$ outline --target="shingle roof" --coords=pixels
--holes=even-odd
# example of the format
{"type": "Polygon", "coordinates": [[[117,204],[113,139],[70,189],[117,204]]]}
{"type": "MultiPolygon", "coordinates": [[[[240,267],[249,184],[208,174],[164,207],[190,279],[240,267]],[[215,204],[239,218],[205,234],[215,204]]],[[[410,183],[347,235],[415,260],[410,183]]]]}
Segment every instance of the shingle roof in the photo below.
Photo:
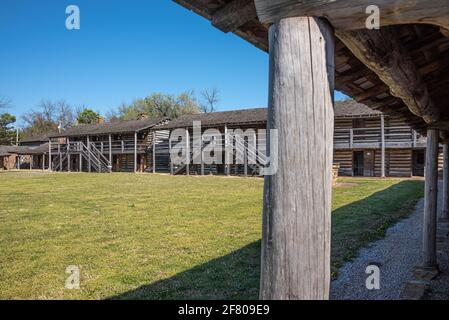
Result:
{"type": "Polygon", "coordinates": [[[334,112],[336,117],[343,117],[348,116],[346,117],[361,116],[368,116],[379,115],[382,113],[378,110],[374,110],[363,104],[361,104],[351,99],[341,101],[337,101],[335,104],[335,108],[334,112]]]}
{"type": "Polygon", "coordinates": [[[179,117],[179,118],[169,122],[168,124],[156,127],[159,130],[187,127],[191,127],[193,125],[193,121],[200,121],[203,127],[228,124],[229,125],[249,124],[258,123],[265,123],[267,118],[267,108],[258,108],[256,109],[250,109],[230,111],[209,113],[205,113],[190,115],[186,115],[179,117]]]}
{"type": "Polygon", "coordinates": [[[66,130],[60,133],[54,134],[48,135],[53,138],[62,137],[69,137],[89,135],[118,134],[116,133],[129,133],[139,131],[150,128],[161,123],[165,122],[169,118],[155,118],[151,119],[145,119],[141,120],[125,121],[105,123],[89,125],[80,125],[66,130]]]}
{"type": "Polygon", "coordinates": [[[44,133],[27,137],[21,140],[20,143],[24,143],[41,142],[48,142],[50,134],[51,135],[59,134],[56,132],[52,132],[50,133],[44,133]]]}
{"type": "Polygon", "coordinates": [[[17,146],[0,146],[0,154],[3,156],[8,156],[12,154],[29,154],[27,153],[31,150],[27,147],[17,146]]]}
{"type": "MultiPolygon", "coordinates": [[[[203,127],[228,124],[229,125],[233,125],[259,123],[265,123],[267,120],[267,108],[259,108],[257,109],[250,109],[231,111],[210,113],[191,115],[186,115],[172,121],[165,125],[160,126],[153,128],[158,130],[171,129],[189,127],[193,126],[193,121],[200,121],[203,127]]],[[[335,117],[344,117],[367,116],[380,115],[380,111],[373,110],[368,107],[353,100],[346,100],[344,101],[337,101],[335,104],[335,117]]]]}

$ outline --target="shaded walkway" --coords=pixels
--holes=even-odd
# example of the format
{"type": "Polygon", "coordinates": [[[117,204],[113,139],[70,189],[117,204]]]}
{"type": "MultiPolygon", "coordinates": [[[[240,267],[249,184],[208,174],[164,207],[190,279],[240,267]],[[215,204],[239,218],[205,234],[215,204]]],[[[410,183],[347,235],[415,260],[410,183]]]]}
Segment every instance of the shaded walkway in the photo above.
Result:
{"type": "Polygon", "coordinates": [[[424,200],[420,200],[411,216],[388,229],[386,237],[369,245],[361,250],[358,257],[351,262],[344,265],[340,270],[338,278],[332,283],[331,290],[331,299],[352,299],[369,300],[400,299],[402,291],[406,283],[411,277],[412,268],[420,262],[422,241],[422,213],[424,200]],[[380,283],[381,289],[371,291],[366,289],[365,283],[368,276],[365,272],[367,265],[377,265],[380,269],[380,283]]]}

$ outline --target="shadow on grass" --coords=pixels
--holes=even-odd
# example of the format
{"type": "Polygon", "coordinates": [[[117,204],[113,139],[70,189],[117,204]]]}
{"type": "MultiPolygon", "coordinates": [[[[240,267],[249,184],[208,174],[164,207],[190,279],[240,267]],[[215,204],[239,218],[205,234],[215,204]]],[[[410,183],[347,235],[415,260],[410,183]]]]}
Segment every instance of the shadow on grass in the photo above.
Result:
{"type": "Polygon", "coordinates": [[[259,290],[260,262],[261,242],[257,241],[225,256],[215,259],[186,271],[178,274],[168,279],[162,280],[110,298],[108,299],[129,299],[133,300],[142,299],[168,299],[185,300],[189,299],[196,300],[218,300],[229,299],[233,300],[250,299],[257,299],[259,290]]]}
{"type": "MultiPolygon", "coordinates": [[[[243,299],[258,299],[259,286],[261,242],[257,241],[230,254],[213,260],[176,275],[171,278],[140,287],[134,290],[109,298],[110,299],[226,299],[234,300],[243,299]]],[[[388,227],[410,214],[416,203],[422,196],[423,183],[417,181],[403,181],[366,198],[349,204],[333,211],[332,217],[332,262],[334,273],[343,262],[352,259],[360,248],[372,241],[382,237],[388,227]]]]}

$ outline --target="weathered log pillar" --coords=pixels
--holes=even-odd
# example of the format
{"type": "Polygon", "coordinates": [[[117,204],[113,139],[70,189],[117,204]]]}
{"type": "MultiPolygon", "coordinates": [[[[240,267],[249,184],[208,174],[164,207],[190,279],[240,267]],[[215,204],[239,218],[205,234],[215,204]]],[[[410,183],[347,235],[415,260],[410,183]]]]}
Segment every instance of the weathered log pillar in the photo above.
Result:
{"type": "Polygon", "coordinates": [[[152,169],[154,175],[156,172],[156,133],[154,130],[153,134],[152,143],[152,159],[153,167],[152,169]]]}
{"type": "MultiPolygon", "coordinates": [[[[298,17],[281,20],[270,27],[270,84],[268,118],[268,130],[277,129],[279,138],[278,149],[278,171],[272,175],[267,175],[265,179],[262,254],[261,299],[329,299],[330,263],[332,172],[334,116],[333,105],[334,77],[334,41],[332,28],[320,18],[298,17]]],[[[273,146],[268,142],[268,155],[272,157],[273,146]]]]}
{"type": "Polygon", "coordinates": [[[441,214],[440,219],[444,221],[449,221],[449,144],[445,143],[443,146],[444,160],[443,181],[443,205],[441,214]]]}
{"type": "Polygon", "coordinates": [[[185,158],[186,164],[185,162],[186,168],[186,175],[189,176],[190,174],[190,161],[191,163],[190,156],[190,137],[189,130],[187,127],[185,131],[186,145],[186,160],[185,158]]]}
{"type": "Polygon", "coordinates": [[[49,143],[49,147],[48,164],[48,171],[52,172],[52,142],[50,138],[49,143]]]}
{"type": "Polygon", "coordinates": [[[425,198],[424,203],[423,236],[423,267],[430,268],[437,268],[436,245],[437,208],[438,178],[438,158],[439,136],[439,131],[435,129],[427,129],[427,148],[426,155],[425,178],[425,198]]]}
{"type": "Polygon", "coordinates": [[[110,172],[112,172],[113,161],[112,148],[112,136],[113,135],[109,134],[109,162],[110,172]]]}
{"type": "Polygon", "coordinates": [[[91,170],[91,149],[90,138],[89,136],[85,137],[87,138],[87,142],[88,156],[88,171],[90,174],[91,170]]]}
{"type": "Polygon", "coordinates": [[[385,119],[383,113],[381,116],[381,177],[384,178],[386,177],[385,164],[386,147],[385,132],[385,119]]]}
{"type": "Polygon", "coordinates": [[[136,131],[134,134],[134,172],[137,173],[138,171],[137,154],[138,135],[138,134],[136,131]]]}
{"type": "Polygon", "coordinates": [[[70,140],[68,137],[66,141],[67,147],[67,159],[68,163],[67,170],[69,172],[71,172],[71,163],[70,146],[70,140]]]}

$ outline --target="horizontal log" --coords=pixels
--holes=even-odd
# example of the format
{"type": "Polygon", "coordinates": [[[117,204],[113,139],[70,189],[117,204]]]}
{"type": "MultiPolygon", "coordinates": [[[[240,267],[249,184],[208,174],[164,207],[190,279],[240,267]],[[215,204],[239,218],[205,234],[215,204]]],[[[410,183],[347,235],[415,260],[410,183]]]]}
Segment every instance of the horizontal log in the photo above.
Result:
{"type": "Polygon", "coordinates": [[[402,100],[412,113],[424,119],[425,123],[432,123],[439,120],[440,115],[429,94],[427,86],[422,79],[408,52],[402,45],[400,40],[391,28],[383,28],[379,30],[336,31],[336,35],[361,62],[378,75],[381,80],[389,87],[392,95],[402,100]]]}
{"type": "Polygon", "coordinates": [[[240,27],[253,19],[257,18],[257,14],[254,2],[254,0],[234,0],[221,9],[213,15],[212,20],[212,24],[219,29],[224,32],[230,32],[234,31],[240,27]]]}
{"type": "Polygon", "coordinates": [[[365,28],[367,18],[371,15],[367,12],[367,7],[373,5],[378,6],[380,10],[380,20],[381,26],[395,25],[400,24],[431,24],[449,28],[449,1],[445,0],[416,0],[412,1],[408,0],[255,0],[259,20],[263,23],[272,23],[279,19],[288,17],[301,16],[307,16],[326,17],[335,28],[345,30],[353,30],[365,28]]]}

